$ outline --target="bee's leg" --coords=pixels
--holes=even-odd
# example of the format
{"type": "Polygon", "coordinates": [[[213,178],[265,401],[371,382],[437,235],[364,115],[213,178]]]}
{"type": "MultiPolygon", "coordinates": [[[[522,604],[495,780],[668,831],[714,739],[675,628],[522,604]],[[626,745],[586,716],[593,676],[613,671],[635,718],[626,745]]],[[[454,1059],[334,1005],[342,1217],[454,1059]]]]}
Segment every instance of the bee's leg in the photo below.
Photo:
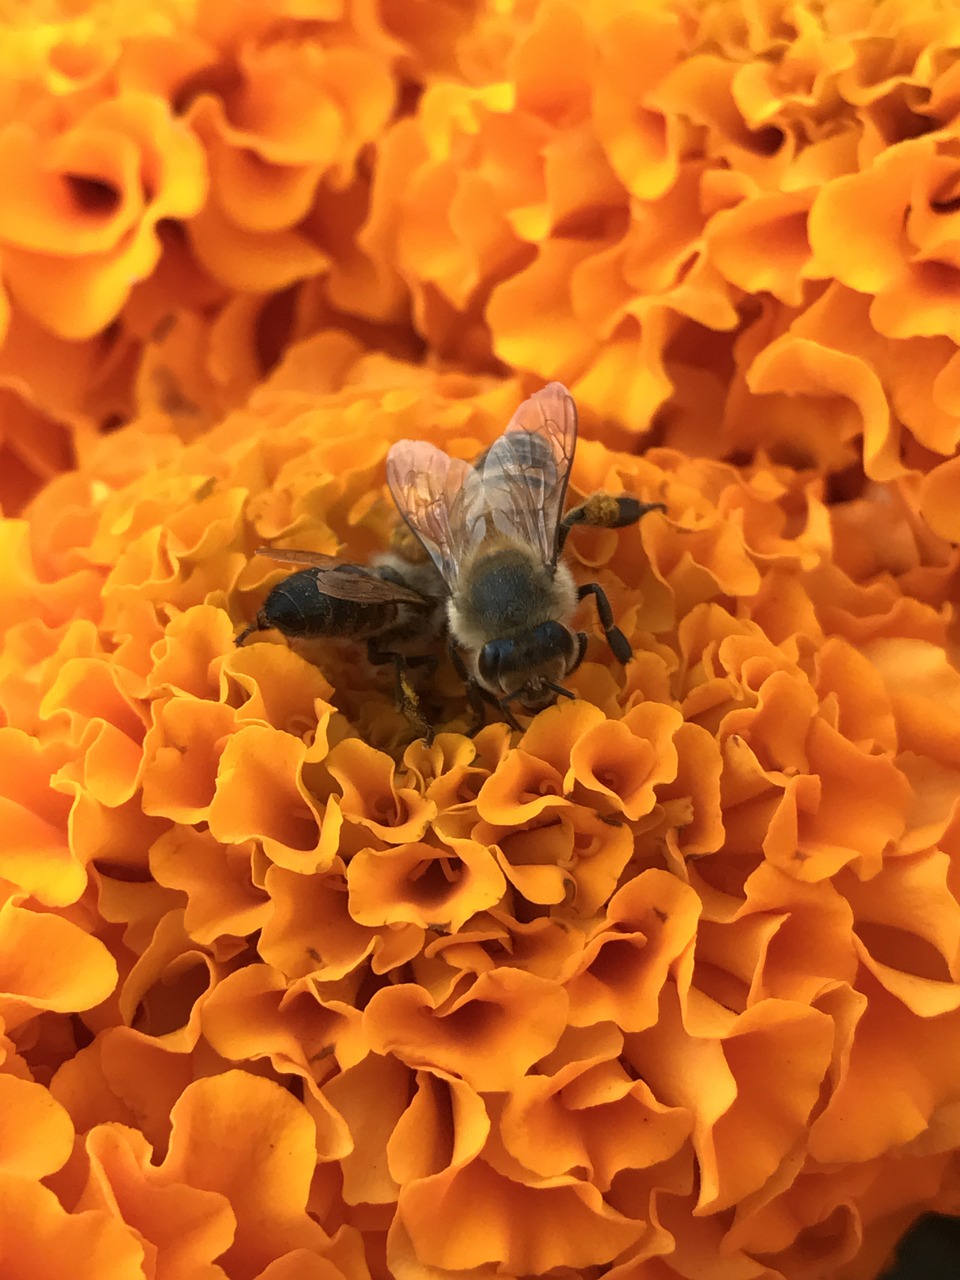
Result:
{"type": "Polygon", "coordinates": [[[486,725],[486,710],[488,704],[498,705],[497,700],[479,685],[470,675],[460,653],[453,635],[448,635],[447,647],[453,666],[464,683],[471,709],[475,718],[475,723],[466,736],[472,737],[486,725]]]}
{"type": "Polygon", "coordinates": [[[448,652],[455,669],[465,685],[469,702],[477,720],[477,724],[470,732],[470,737],[485,725],[486,718],[486,710],[487,700],[485,696],[485,692],[470,675],[463,661],[453,636],[448,636],[447,644],[448,652]]]}
{"type": "Polygon", "coordinates": [[[608,643],[615,657],[625,666],[632,656],[632,649],[626,637],[620,628],[615,625],[612,610],[607,596],[598,583],[589,583],[578,588],[578,600],[582,601],[588,595],[594,595],[598,615],[608,643]]]}
{"type": "Polygon", "coordinates": [[[425,717],[420,706],[420,700],[407,675],[408,666],[436,664],[436,658],[432,655],[406,656],[394,651],[385,651],[377,648],[375,642],[370,640],[367,646],[368,660],[374,665],[393,664],[395,671],[395,701],[397,709],[401,712],[419,734],[426,739],[428,745],[433,741],[434,730],[425,717]]]}
{"type": "Polygon", "coordinates": [[[256,616],[255,620],[236,636],[235,641],[235,647],[241,647],[246,639],[252,634],[257,631],[270,629],[270,625],[261,611],[256,616]]]}
{"type": "MultiPolygon", "coordinates": [[[[502,699],[494,700],[505,721],[511,729],[517,730],[521,730],[522,727],[511,710],[508,704],[512,699],[512,694],[502,699]]],[[[573,695],[564,690],[568,697],[573,697],[573,695]]]]}
{"type": "Polygon", "coordinates": [[[652,511],[666,512],[667,508],[664,503],[644,503],[628,495],[615,496],[598,492],[567,513],[561,522],[559,532],[559,550],[562,550],[571,528],[579,524],[595,527],[619,528],[636,523],[646,514],[652,511]]]}

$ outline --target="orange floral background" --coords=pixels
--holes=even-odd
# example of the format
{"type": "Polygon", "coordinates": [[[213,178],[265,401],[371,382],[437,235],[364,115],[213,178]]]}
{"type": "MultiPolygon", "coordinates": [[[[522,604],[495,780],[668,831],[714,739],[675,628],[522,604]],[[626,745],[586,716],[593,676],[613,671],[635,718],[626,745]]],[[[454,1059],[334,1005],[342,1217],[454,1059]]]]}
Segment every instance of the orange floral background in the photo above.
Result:
{"type": "Polygon", "coordinates": [[[928,1208],[960,1213],[960,457],[960,10],[931,0],[178,0],[6,0],[0,27],[0,625],[0,1273],[17,1280],[524,1280],[873,1280],[909,1222],[928,1208]],[[391,538],[383,459],[393,440],[425,437],[468,459],[497,436],[522,398],[552,378],[569,384],[582,413],[573,489],[628,491],[668,509],[623,532],[576,530],[569,543],[575,575],[604,585],[636,657],[621,671],[595,633],[569,702],[538,714],[519,734],[493,722],[473,738],[455,676],[438,675],[443,717],[433,746],[415,740],[357,646],[290,646],[275,631],[232,644],[284,571],[251,553],[271,541],[364,559],[391,538]]]}

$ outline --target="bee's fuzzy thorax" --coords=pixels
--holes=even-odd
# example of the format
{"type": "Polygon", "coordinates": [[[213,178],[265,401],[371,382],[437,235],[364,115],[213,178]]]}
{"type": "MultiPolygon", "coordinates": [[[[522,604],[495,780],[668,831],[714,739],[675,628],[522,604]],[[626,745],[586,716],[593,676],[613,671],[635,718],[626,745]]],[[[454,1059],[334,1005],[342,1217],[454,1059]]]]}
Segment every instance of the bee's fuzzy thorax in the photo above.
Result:
{"type": "Polygon", "coordinates": [[[549,619],[567,624],[574,612],[577,602],[576,587],[569,569],[563,563],[554,567],[544,564],[534,549],[515,544],[487,552],[468,565],[447,605],[450,630],[457,642],[466,650],[480,650],[487,641],[521,633],[549,619]]]}

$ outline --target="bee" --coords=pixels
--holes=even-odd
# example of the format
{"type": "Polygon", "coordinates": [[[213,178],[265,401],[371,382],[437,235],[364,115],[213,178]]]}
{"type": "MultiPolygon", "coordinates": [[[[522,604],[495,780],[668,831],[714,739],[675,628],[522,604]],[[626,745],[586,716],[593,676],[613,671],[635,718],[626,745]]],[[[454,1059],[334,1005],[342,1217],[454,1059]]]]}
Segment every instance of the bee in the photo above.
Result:
{"type": "Polygon", "coordinates": [[[574,696],[561,682],[583,662],[587,635],[571,626],[579,602],[592,595],[605,637],[616,659],[625,666],[633,652],[615,620],[607,595],[596,581],[578,587],[569,568],[560,558],[568,533],[576,523],[618,528],[635,522],[652,510],[666,511],[663,504],[598,494],[563,516],[563,509],[577,438],[577,415],[573,397],[556,381],[524,401],[501,436],[474,464],[453,458],[427,441],[402,440],[389,449],[386,475],[396,506],[435,566],[444,587],[450,656],[466,684],[473,707],[482,716],[484,702],[493,704],[514,728],[520,727],[509,705],[515,701],[525,712],[538,712],[561,696],[574,696]]]}
{"type": "Polygon", "coordinates": [[[395,552],[383,552],[373,557],[367,567],[306,550],[263,547],[256,552],[279,563],[298,566],[298,570],[272,588],[253,623],[241,631],[234,642],[239,648],[253,632],[274,629],[291,638],[344,638],[366,641],[368,659],[372,665],[393,664],[395,673],[395,697],[397,707],[421,735],[432,739],[432,730],[424,716],[407,670],[418,666],[433,669],[438,661],[434,652],[408,652],[426,646],[443,632],[442,583],[431,561],[414,562],[395,552]]]}

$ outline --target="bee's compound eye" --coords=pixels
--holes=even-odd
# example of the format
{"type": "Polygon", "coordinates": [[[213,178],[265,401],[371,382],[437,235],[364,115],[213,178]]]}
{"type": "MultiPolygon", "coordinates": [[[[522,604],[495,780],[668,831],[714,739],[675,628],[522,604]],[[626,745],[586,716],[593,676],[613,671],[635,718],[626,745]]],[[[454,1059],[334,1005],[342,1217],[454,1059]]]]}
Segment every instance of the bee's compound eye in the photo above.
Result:
{"type": "Polygon", "coordinates": [[[496,687],[499,675],[502,655],[502,641],[492,641],[485,644],[478,655],[477,664],[478,673],[483,681],[489,685],[496,687]]]}

